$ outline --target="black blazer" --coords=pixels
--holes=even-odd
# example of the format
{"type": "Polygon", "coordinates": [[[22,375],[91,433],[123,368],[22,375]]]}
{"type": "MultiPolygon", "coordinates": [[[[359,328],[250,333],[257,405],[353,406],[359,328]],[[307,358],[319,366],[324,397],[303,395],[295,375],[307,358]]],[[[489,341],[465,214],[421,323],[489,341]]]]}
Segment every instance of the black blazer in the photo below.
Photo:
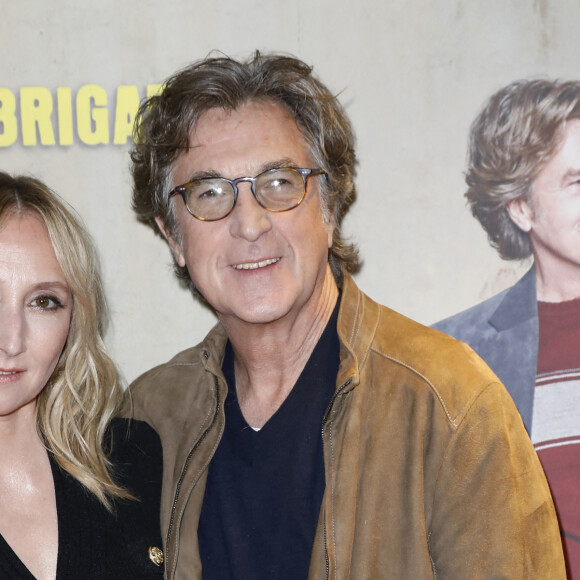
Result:
{"type": "MultiPolygon", "coordinates": [[[[58,521],[58,541],[57,580],[161,580],[163,576],[163,566],[157,566],[150,556],[150,548],[162,548],[159,518],[162,469],[162,454],[160,441],[156,432],[144,422],[116,418],[110,425],[108,441],[116,480],[136,495],[137,501],[115,501],[113,512],[109,511],[77,481],[59,467],[54,458],[50,457],[55,487],[58,521]]],[[[0,534],[0,578],[14,580],[35,580],[0,534]]]]}

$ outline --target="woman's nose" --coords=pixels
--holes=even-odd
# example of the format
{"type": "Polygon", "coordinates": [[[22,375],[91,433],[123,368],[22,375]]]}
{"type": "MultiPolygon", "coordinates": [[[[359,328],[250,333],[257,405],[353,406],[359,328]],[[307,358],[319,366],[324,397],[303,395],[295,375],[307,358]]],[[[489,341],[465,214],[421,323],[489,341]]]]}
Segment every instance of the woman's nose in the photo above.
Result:
{"type": "Polygon", "coordinates": [[[8,305],[0,306],[0,351],[11,357],[16,356],[25,350],[25,332],[26,324],[23,313],[18,311],[8,305]]]}

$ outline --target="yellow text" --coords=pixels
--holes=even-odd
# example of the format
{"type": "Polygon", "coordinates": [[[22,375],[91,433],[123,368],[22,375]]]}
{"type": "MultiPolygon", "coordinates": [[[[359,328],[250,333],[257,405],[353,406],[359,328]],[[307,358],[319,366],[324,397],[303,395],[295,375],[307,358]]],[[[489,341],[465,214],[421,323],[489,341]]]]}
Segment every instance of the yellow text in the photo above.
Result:
{"type": "MultiPolygon", "coordinates": [[[[137,110],[141,100],[138,87],[133,85],[122,85],[117,87],[115,94],[112,98],[103,87],[95,84],[88,84],[80,87],[74,96],[70,87],[58,87],[54,93],[47,88],[38,86],[21,87],[16,94],[9,89],[0,87],[0,147],[10,147],[20,140],[23,146],[69,146],[79,143],[91,146],[112,144],[123,145],[132,137],[133,127],[137,110]]],[[[146,90],[146,97],[152,96],[160,91],[162,86],[158,84],[149,84],[146,90]]]]}

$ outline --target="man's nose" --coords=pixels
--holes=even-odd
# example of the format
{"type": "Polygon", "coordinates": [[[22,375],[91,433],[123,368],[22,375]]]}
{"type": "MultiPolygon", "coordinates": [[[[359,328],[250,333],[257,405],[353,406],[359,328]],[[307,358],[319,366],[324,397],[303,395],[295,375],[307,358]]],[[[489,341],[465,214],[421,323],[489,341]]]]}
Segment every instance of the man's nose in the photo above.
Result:
{"type": "Polygon", "coordinates": [[[251,190],[251,185],[248,183],[240,183],[238,186],[238,197],[236,205],[230,217],[230,231],[233,236],[241,238],[247,241],[253,242],[260,238],[260,236],[271,229],[271,212],[262,207],[255,198],[251,190]]]}
{"type": "Polygon", "coordinates": [[[8,305],[2,305],[0,308],[0,351],[6,356],[13,357],[24,352],[26,345],[25,335],[26,331],[26,323],[24,313],[8,305]]]}

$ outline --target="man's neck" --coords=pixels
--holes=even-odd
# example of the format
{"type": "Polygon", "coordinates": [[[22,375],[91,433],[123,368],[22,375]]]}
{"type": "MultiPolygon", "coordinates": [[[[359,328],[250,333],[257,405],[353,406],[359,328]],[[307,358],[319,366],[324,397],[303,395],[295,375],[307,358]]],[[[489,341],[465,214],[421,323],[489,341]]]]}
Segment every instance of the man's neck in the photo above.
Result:
{"type": "Polygon", "coordinates": [[[536,259],[535,265],[536,273],[536,289],[538,301],[551,302],[562,302],[572,300],[580,297],[580,273],[577,266],[571,265],[568,267],[558,264],[557,267],[551,266],[547,266],[536,259]]]}
{"type": "Polygon", "coordinates": [[[235,359],[234,363],[237,394],[241,410],[248,424],[254,427],[262,427],[280,406],[289,394],[309,359],[332,314],[338,298],[338,289],[329,268],[318,296],[310,305],[306,305],[296,317],[264,325],[248,325],[244,328],[240,328],[228,326],[228,335],[233,348],[235,359]]]}

